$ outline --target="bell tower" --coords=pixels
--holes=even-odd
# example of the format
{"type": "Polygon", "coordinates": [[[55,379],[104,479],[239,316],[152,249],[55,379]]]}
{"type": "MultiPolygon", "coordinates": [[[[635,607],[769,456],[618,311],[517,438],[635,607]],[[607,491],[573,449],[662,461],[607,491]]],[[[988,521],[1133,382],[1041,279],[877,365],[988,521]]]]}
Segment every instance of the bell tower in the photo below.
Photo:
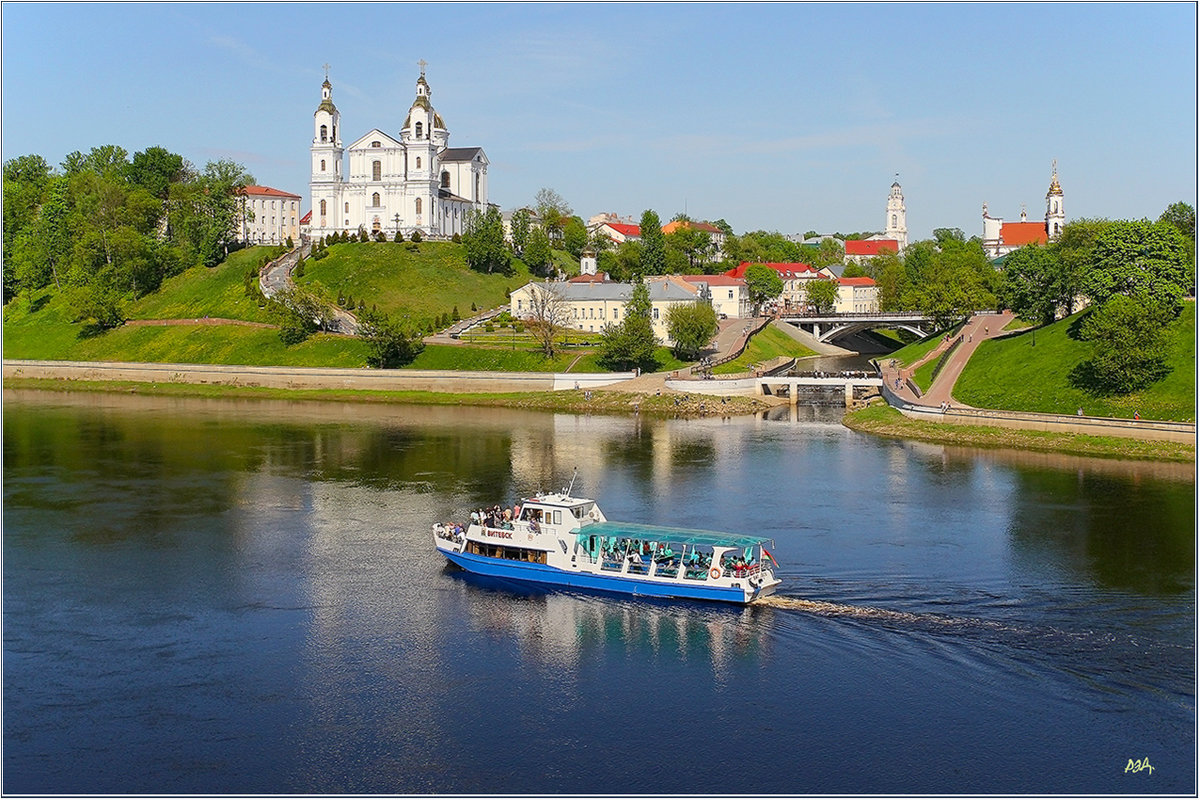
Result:
{"type": "Polygon", "coordinates": [[[1046,228],[1048,241],[1056,241],[1060,238],[1065,222],[1065,212],[1063,202],[1063,192],[1059,183],[1057,172],[1056,159],[1052,163],[1052,178],[1046,197],[1046,228]]]}
{"type": "Polygon", "coordinates": [[[400,134],[401,141],[405,148],[405,215],[416,229],[435,234],[439,232],[437,203],[439,174],[439,153],[445,146],[448,135],[441,117],[434,110],[430,101],[431,91],[425,76],[426,61],[418,61],[421,72],[416,84],[416,95],[400,134]]]}
{"type": "Polygon", "coordinates": [[[906,212],[902,190],[898,180],[898,173],[896,179],[892,185],[887,203],[885,226],[885,238],[896,239],[900,251],[905,250],[907,243],[906,212]]]}
{"type": "Polygon", "coordinates": [[[340,115],[332,100],[332,86],[328,79],[328,64],[325,64],[326,76],[322,86],[322,99],[314,115],[314,135],[311,147],[311,169],[310,186],[312,205],[312,218],[311,229],[314,236],[322,236],[341,229],[341,211],[339,207],[342,178],[341,169],[343,157],[340,124],[340,115]]]}

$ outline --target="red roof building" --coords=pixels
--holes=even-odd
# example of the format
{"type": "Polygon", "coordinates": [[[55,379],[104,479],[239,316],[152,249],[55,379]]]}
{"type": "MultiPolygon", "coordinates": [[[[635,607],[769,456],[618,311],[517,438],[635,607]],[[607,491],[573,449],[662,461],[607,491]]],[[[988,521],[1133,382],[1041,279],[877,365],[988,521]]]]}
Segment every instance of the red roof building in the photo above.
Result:
{"type": "Polygon", "coordinates": [[[870,257],[878,256],[883,250],[890,250],[894,252],[899,252],[899,246],[897,241],[893,239],[877,239],[873,240],[845,240],[845,256],[870,257]]]}

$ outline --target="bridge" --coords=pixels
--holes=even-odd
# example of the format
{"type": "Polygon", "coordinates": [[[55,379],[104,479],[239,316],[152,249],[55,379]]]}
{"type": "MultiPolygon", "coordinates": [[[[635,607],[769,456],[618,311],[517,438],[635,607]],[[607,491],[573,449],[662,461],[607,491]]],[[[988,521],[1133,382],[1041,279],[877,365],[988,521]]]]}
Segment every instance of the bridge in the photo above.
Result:
{"type": "Polygon", "coordinates": [[[927,336],[935,330],[934,320],[921,312],[869,312],[871,313],[784,314],[779,319],[811,334],[824,343],[841,336],[881,327],[896,328],[907,330],[921,337],[927,336]]]}

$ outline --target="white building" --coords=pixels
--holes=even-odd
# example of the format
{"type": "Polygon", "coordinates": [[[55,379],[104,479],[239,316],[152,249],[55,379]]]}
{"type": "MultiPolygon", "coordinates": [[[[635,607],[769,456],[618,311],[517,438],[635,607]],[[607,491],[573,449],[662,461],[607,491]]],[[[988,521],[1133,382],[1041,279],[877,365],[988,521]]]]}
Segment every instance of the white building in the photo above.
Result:
{"type": "Polygon", "coordinates": [[[717,275],[686,275],[680,276],[684,281],[697,287],[701,293],[701,297],[707,297],[720,318],[749,318],[753,310],[745,280],[722,274],[717,275]]]}
{"type": "Polygon", "coordinates": [[[895,241],[898,246],[898,251],[902,252],[907,246],[906,210],[902,190],[897,178],[891,187],[887,204],[885,220],[885,231],[881,239],[895,241]]]}
{"type": "Polygon", "coordinates": [[[834,313],[877,313],[879,309],[879,297],[878,288],[874,280],[868,277],[835,278],[838,288],[838,298],[834,307],[834,313]]]}
{"type": "MultiPolygon", "coordinates": [[[[619,325],[624,317],[625,307],[631,296],[634,285],[627,283],[590,281],[586,282],[532,282],[512,292],[510,296],[510,313],[517,319],[528,319],[535,316],[534,308],[542,299],[548,287],[559,297],[558,325],[582,331],[599,333],[608,325],[619,325]]],[[[646,281],[650,297],[652,327],[655,335],[661,343],[669,346],[673,344],[668,335],[666,321],[667,313],[672,306],[682,303],[695,303],[698,299],[697,292],[684,287],[672,279],[660,279],[646,281]]]]}
{"type": "Polygon", "coordinates": [[[302,198],[298,195],[263,186],[247,186],[239,192],[242,198],[236,223],[238,241],[247,244],[282,244],[290,237],[294,243],[298,242],[301,230],[300,205],[302,198]]]}
{"type": "Polygon", "coordinates": [[[485,211],[488,202],[487,159],[481,147],[448,148],[449,130],[430,102],[431,92],[423,70],[416,84],[416,96],[396,137],[375,128],[356,139],[346,151],[342,145],[340,115],[332,100],[332,87],[327,77],[322,86],[322,99],[314,116],[314,134],[311,147],[311,180],[312,218],[309,230],[313,238],[343,231],[383,232],[390,240],[398,230],[406,236],[418,230],[426,237],[448,237],[462,232],[469,210],[485,211]]]}

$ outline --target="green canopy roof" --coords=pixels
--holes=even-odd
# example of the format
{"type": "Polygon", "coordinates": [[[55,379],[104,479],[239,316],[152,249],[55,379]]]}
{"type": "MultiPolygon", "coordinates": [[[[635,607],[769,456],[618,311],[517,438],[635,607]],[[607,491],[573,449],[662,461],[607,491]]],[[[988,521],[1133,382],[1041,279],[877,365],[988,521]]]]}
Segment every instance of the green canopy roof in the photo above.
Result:
{"type": "Polygon", "coordinates": [[[753,546],[773,541],[770,537],[761,537],[634,523],[609,521],[585,526],[578,531],[579,535],[621,537],[627,537],[650,541],[697,545],[743,547],[753,546]]]}

